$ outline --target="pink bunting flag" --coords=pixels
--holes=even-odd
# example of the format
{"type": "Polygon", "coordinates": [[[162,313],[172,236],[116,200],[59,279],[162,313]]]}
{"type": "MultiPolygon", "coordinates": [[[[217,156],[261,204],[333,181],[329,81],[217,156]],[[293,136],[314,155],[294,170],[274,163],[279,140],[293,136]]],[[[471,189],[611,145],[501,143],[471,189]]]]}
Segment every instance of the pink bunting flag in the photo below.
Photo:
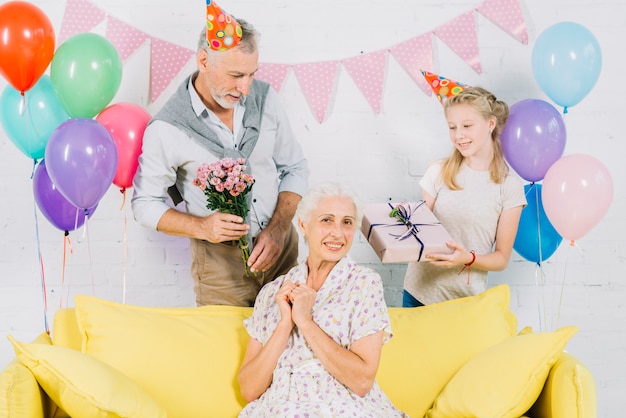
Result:
{"type": "Polygon", "coordinates": [[[107,23],[105,37],[114,45],[118,52],[122,61],[126,60],[131,55],[149,39],[149,36],[145,33],[113,17],[109,17],[107,23]]]}
{"type": "Polygon", "coordinates": [[[342,61],[344,67],[348,72],[376,114],[380,114],[381,108],[387,53],[386,49],[385,50],[369,53],[346,59],[342,61]]]}
{"type": "Polygon", "coordinates": [[[187,63],[195,53],[195,51],[155,38],[151,38],[151,77],[150,81],[151,95],[151,102],[156,101],[160,95],[187,63]]]}
{"type": "Polygon", "coordinates": [[[432,33],[427,33],[396,45],[390,48],[390,53],[409,75],[428,96],[432,95],[432,90],[428,84],[423,78],[421,69],[425,69],[432,70],[433,66],[433,56],[432,33]]]}
{"type": "Polygon", "coordinates": [[[528,34],[521,7],[518,0],[485,0],[476,10],[497,25],[502,29],[526,45],[528,44],[528,34]]]}
{"type": "Polygon", "coordinates": [[[268,83],[278,92],[279,92],[286,77],[289,69],[292,66],[285,64],[259,63],[258,69],[255,74],[255,78],[264,81],[268,83]]]}
{"type": "Polygon", "coordinates": [[[107,14],[86,0],[67,0],[59,34],[57,38],[57,45],[59,45],[70,37],[79,33],[88,32],[107,18],[107,14]]]}
{"type": "Polygon", "coordinates": [[[478,46],[478,42],[474,12],[470,11],[460,16],[441,26],[434,31],[434,34],[446,44],[475,71],[480,74],[482,71],[478,46]]]}
{"type": "Polygon", "coordinates": [[[293,65],[294,72],[302,90],[318,122],[322,123],[326,115],[330,97],[334,87],[337,76],[339,61],[327,61],[323,62],[318,62],[293,65]]]}

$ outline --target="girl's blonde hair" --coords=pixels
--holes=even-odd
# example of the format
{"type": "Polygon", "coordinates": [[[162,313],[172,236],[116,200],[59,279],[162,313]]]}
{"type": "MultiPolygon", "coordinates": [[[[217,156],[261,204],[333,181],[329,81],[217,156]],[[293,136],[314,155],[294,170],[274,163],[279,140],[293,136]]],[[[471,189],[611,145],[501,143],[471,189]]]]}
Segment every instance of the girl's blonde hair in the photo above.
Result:
{"type": "MultiPolygon", "coordinates": [[[[472,106],[487,120],[494,116],[496,120],[496,124],[491,134],[493,143],[494,155],[490,165],[490,177],[493,182],[500,185],[505,179],[509,173],[509,169],[504,157],[500,136],[509,116],[509,107],[505,102],[498,100],[494,94],[481,87],[467,87],[457,95],[451,97],[444,102],[444,111],[458,104],[467,104],[472,106]]],[[[455,148],[450,157],[443,161],[441,173],[442,179],[445,185],[452,190],[458,190],[461,188],[456,181],[457,175],[461,167],[464,158],[460,152],[455,148]]]]}

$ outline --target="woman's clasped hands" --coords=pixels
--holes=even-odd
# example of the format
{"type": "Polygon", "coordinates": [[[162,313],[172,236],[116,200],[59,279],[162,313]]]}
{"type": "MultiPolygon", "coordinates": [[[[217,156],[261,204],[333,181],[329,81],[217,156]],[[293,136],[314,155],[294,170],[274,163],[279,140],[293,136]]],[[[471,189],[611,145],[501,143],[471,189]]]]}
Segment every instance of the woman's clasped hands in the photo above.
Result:
{"type": "Polygon", "coordinates": [[[314,289],[303,283],[295,283],[286,279],[276,295],[276,300],[279,306],[282,320],[289,320],[294,324],[300,327],[304,321],[312,320],[312,310],[317,293],[314,289]]]}

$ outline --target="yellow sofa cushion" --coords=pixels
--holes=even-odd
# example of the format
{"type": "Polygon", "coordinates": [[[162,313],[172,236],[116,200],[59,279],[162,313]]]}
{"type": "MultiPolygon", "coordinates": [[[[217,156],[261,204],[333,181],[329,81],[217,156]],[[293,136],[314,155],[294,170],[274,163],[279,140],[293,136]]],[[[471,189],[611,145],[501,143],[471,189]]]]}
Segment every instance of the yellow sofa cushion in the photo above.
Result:
{"type": "Polygon", "coordinates": [[[248,337],[242,321],[251,314],[252,308],[225,306],[211,306],[187,308],[155,308],[130,306],[79,294],[75,299],[75,307],[78,326],[82,336],[82,351],[122,372],[136,382],[165,407],[169,418],[178,418],[236,417],[245,404],[237,382],[237,375],[247,342],[248,337]]]}
{"type": "Polygon", "coordinates": [[[556,361],[570,339],[579,329],[574,326],[567,326],[553,332],[527,333],[509,338],[502,342],[481,352],[466,363],[452,378],[427,414],[426,418],[472,417],[491,418],[518,418],[531,407],[542,390],[551,367],[556,361]]]}
{"type": "MultiPolygon", "coordinates": [[[[6,368],[0,376],[0,417],[9,418],[41,418],[48,409],[46,405],[47,398],[41,389],[35,377],[29,369],[20,362],[16,357],[6,368]]],[[[44,332],[35,338],[32,343],[51,345],[52,343],[48,334],[44,332]]]]}
{"type": "Polygon", "coordinates": [[[140,387],[118,371],[111,367],[78,351],[67,348],[44,344],[27,344],[19,342],[9,336],[17,356],[21,363],[30,369],[39,384],[57,405],[72,417],[133,418],[166,418],[165,410],[140,387]]]}
{"type": "Polygon", "coordinates": [[[377,376],[378,383],[388,395],[396,407],[415,417],[423,417],[445,385],[466,362],[483,350],[497,344],[514,335],[517,330],[517,321],[515,315],[509,310],[510,292],[508,285],[500,285],[487,290],[480,295],[462,298],[416,308],[389,308],[393,337],[383,348],[380,366],[377,376]]]}

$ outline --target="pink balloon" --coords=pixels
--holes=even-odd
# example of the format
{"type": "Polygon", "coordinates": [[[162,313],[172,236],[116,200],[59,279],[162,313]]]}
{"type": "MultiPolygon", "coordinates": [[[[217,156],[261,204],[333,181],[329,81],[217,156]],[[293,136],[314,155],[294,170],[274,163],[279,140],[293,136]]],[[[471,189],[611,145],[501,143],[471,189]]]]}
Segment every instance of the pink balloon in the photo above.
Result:
{"type": "Polygon", "coordinates": [[[583,154],[573,154],[560,158],[548,169],[543,182],[542,197],[545,213],[554,227],[563,238],[569,239],[572,243],[587,234],[605,215],[612,201],[613,195],[613,184],[611,176],[606,167],[596,158],[583,154]]]}
{"type": "Polygon", "coordinates": [[[151,118],[150,114],[140,106],[135,104],[122,102],[111,105],[104,109],[96,118],[110,133],[115,143],[118,154],[118,160],[117,169],[114,177],[112,183],[124,190],[131,187],[133,179],[138,167],[138,159],[142,149],[143,135],[147,125],[151,118]]]}

